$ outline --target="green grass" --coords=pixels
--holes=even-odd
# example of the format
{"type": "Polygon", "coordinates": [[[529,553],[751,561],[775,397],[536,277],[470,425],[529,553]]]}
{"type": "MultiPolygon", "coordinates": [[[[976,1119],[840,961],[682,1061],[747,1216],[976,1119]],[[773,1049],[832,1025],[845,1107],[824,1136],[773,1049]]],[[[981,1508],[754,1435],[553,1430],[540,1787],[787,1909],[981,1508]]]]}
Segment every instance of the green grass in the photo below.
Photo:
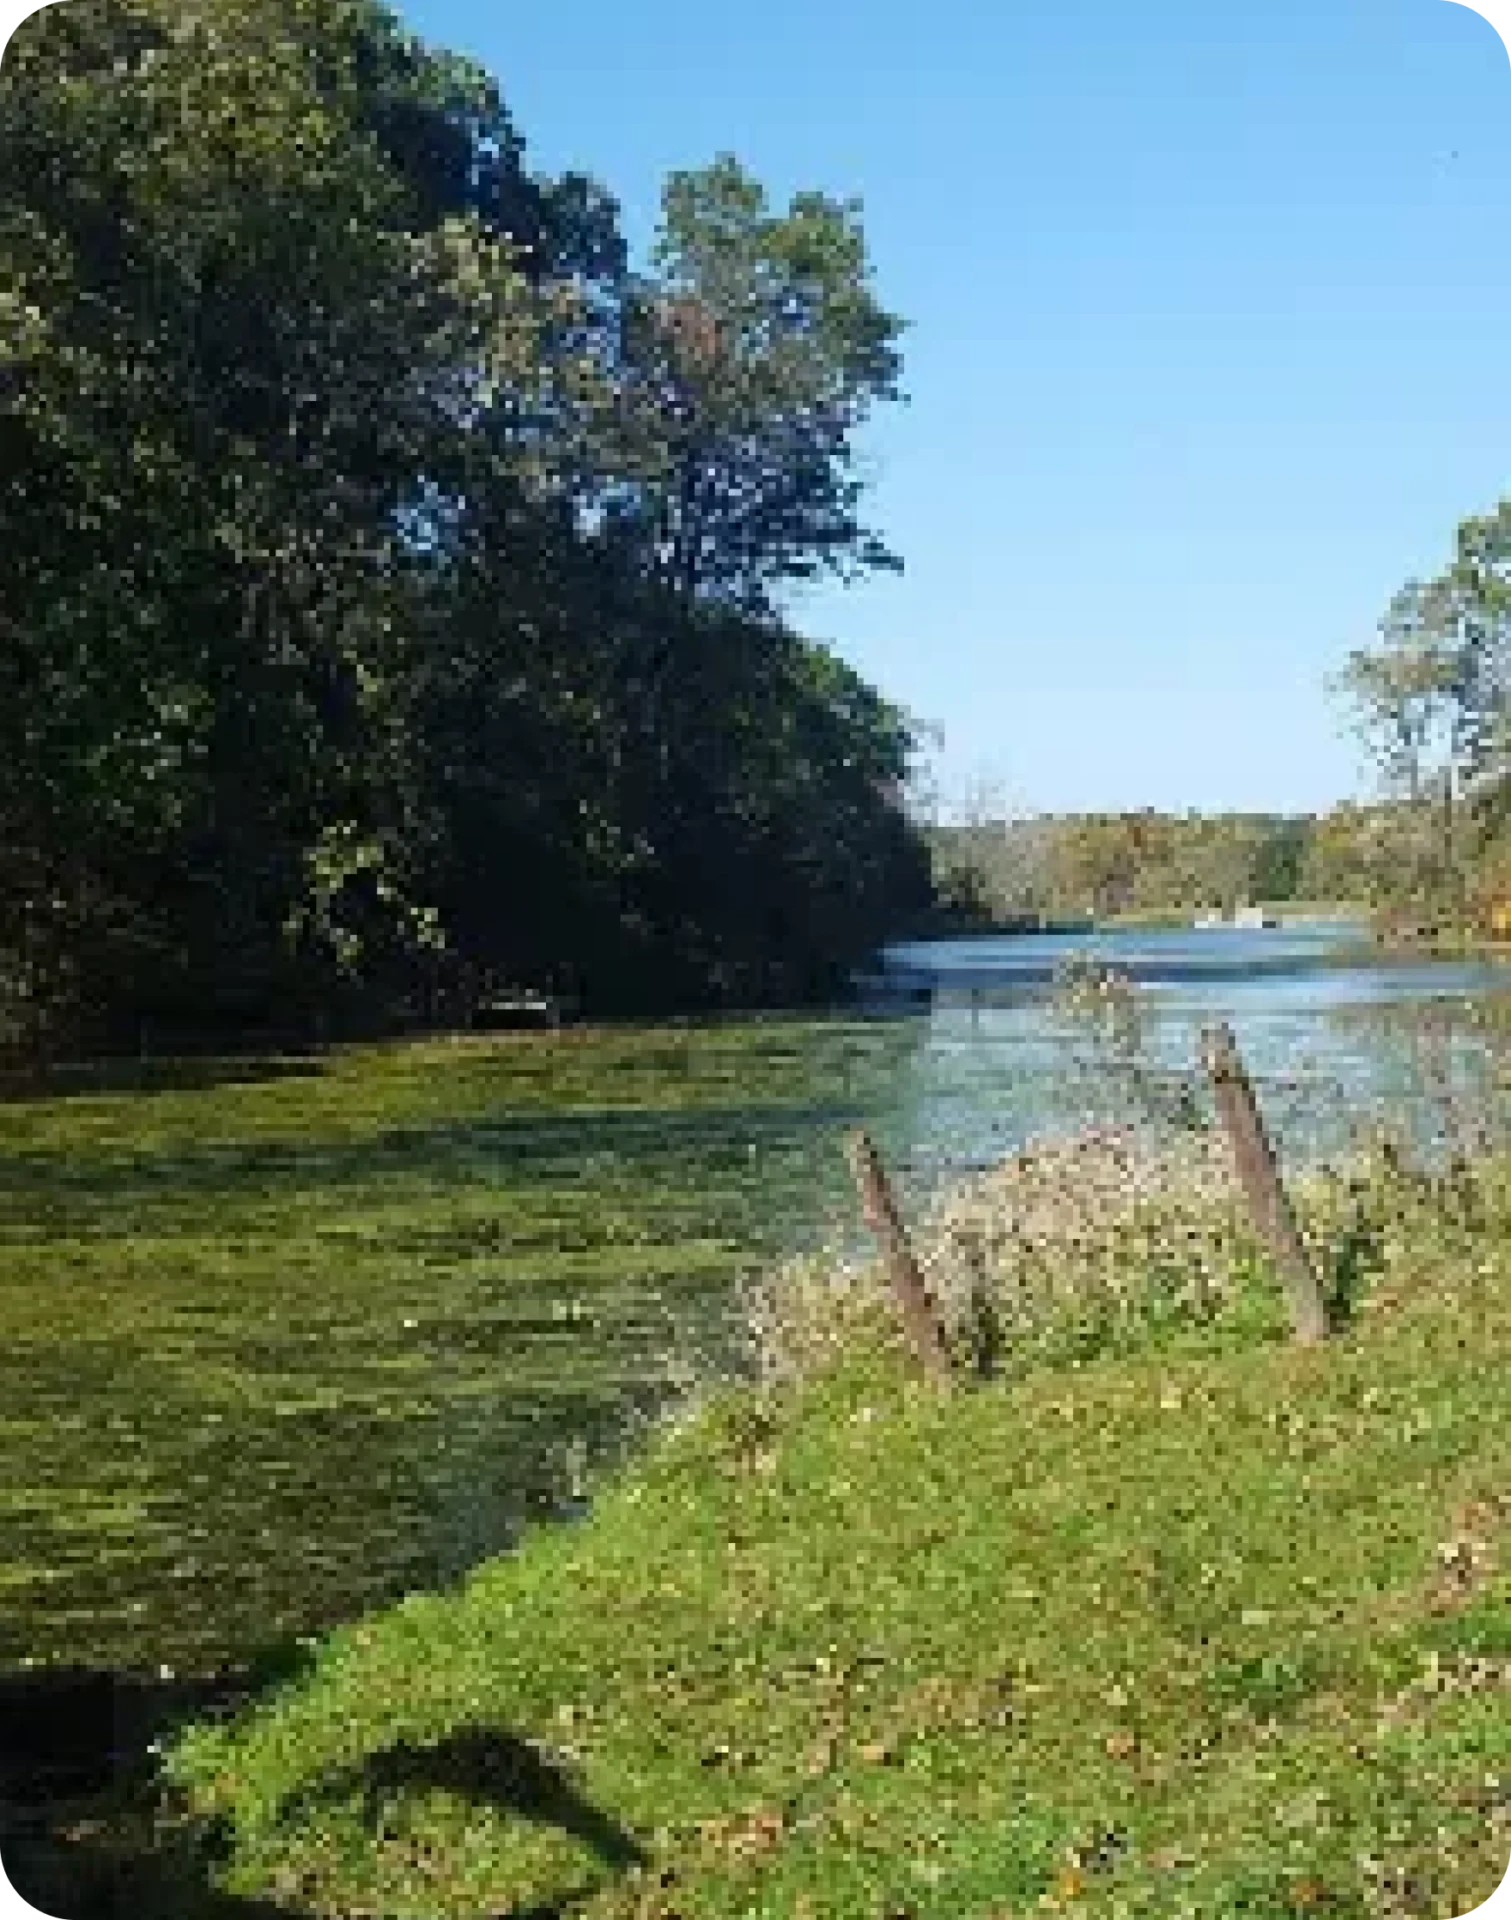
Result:
{"type": "Polygon", "coordinates": [[[1460,1915],[1490,1895],[1511,1852],[1511,1584],[1495,1552],[1511,1511],[1511,1433],[1504,1386],[1511,1332],[1511,1204],[1501,1166],[1475,1233],[1413,1217],[1385,1288],[1364,1299],[1347,1335],[1319,1350],[1294,1349],[1262,1313],[1244,1344],[1168,1328],[1142,1351],[1058,1365],[939,1398],[913,1384],[886,1346],[856,1352],[837,1372],[775,1392],[725,1391],[602,1485],[586,1523],[532,1531],[519,1553],[481,1565],[456,1592],[418,1597],[336,1632],[284,1686],[233,1722],[192,1727],[172,1751],[168,1772],[226,1893],[332,1916],[584,1915],[585,1920],[802,1920],[996,1920],[1048,1911],[1111,1916],[1460,1915]]]}

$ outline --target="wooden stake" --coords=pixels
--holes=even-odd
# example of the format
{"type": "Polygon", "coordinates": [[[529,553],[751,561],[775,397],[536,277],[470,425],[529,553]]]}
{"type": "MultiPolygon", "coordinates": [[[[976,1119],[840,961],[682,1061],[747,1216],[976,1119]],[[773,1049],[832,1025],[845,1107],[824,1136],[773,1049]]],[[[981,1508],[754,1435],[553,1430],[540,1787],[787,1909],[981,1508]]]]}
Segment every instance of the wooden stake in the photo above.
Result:
{"type": "Polygon", "coordinates": [[[848,1141],[848,1156],[860,1198],[864,1217],[881,1246],[909,1345],[926,1376],[942,1388],[950,1386],[952,1367],[944,1330],[909,1242],[907,1232],[877,1149],[864,1131],[856,1131],[848,1141]]]}
{"type": "Polygon", "coordinates": [[[1295,1338],[1306,1345],[1323,1340],[1329,1331],[1323,1295],[1280,1179],[1277,1163],[1231,1029],[1220,1023],[1202,1034],[1202,1061],[1212,1081],[1219,1115],[1232,1148],[1236,1171],[1257,1231],[1271,1252],[1290,1297],[1295,1338]]]}

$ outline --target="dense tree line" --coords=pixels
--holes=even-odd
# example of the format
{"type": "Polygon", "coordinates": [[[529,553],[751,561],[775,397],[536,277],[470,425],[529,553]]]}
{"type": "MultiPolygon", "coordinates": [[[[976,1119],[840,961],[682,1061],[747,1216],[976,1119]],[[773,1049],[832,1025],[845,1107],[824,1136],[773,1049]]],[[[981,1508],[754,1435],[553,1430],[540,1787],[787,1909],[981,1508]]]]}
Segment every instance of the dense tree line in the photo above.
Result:
{"type": "Polygon", "coordinates": [[[732,158],[668,180],[650,269],[631,271],[611,197],[587,176],[534,174],[495,82],[470,64],[425,48],[370,0],[70,0],[25,22],[0,69],[0,932],[0,1026],[9,1037],[76,1046],[129,1038],[144,1018],[236,1027],[455,1016],[495,982],[570,990],[594,1010],[763,1002],[814,994],[929,896],[928,854],[900,804],[913,744],[906,718],[780,613],[785,581],[896,563],[860,520],[852,438],[873,404],[896,396],[898,321],[875,300],[856,205],[808,192],[780,211],[732,158]]]}
{"type": "Polygon", "coordinates": [[[1309,855],[1313,824],[1307,816],[1185,813],[1145,811],[977,819],[929,829],[942,913],[961,922],[1103,918],[1119,914],[1232,909],[1243,904],[1313,897],[1309,855]]]}
{"type": "Polygon", "coordinates": [[[1499,788],[1491,783],[1477,795],[1446,784],[1440,772],[1413,794],[1388,789],[1372,799],[1345,800],[1320,815],[1118,813],[985,819],[928,828],[938,898],[927,922],[936,928],[1023,924],[1133,914],[1190,916],[1209,909],[1228,914],[1242,904],[1337,904],[1370,911],[1383,931],[1511,932],[1511,845],[1499,788]]]}
{"type": "Polygon", "coordinates": [[[1345,800],[1321,815],[1165,814],[1143,812],[1007,818],[977,804],[969,819],[928,830],[941,901],[953,924],[1146,911],[1230,910],[1240,902],[1333,901],[1370,908],[1381,930],[1511,936],[1511,501],[1460,524],[1449,563],[1432,579],[1407,581],[1386,610],[1373,645],[1352,651],[1332,682],[1376,768],[1379,790],[1369,799],[1345,800]]]}

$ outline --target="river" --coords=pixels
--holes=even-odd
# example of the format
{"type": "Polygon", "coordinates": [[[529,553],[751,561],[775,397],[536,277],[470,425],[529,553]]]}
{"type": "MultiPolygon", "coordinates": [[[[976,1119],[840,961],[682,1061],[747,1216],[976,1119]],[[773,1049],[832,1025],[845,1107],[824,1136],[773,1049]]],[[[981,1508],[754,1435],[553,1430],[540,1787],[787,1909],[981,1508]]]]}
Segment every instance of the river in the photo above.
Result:
{"type": "Polygon", "coordinates": [[[1372,1115],[1399,1114],[1431,1130],[1422,1079],[1447,1067],[1454,1090],[1471,1097],[1485,1092],[1484,1056],[1466,1035],[1465,1007],[1511,985],[1511,968],[1500,962],[1381,957],[1354,920],[1315,920],[1272,929],[1159,929],[953,939],[898,944],[885,950],[879,972],[900,988],[928,987],[933,997],[886,1129],[893,1150],[927,1179],[984,1162],[1034,1133],[1070,1131],[1090,1117],[1116,1120],[1127,1104],[1120,1084],[1097,1086],[1097,1058],[1052,1006],[1056,971],[1076,955],[1115,968],[1136,985],[1145,1057],[1167,1074],[1194,1074],[1202,1026],[1223,1019],[1232,1026],[1283,1149],[1308,1158],[1341,1152],[1372,1115]],[[1429,1021],[1411,1018],[1412,1008],[1433,1010],[1429,1021]]]}
{"type": "Polygon", "coordinates": [[[935,991],[927,1006],[894,1018],[849,1012],[466,1039],[337,1051],[321,1062],[163,1064],[0,1107],[0,1667],[65,1662],[118,1672],[211,1672],[417,1587],[445,1584],[513,1539],[521,1514],[564,1489],[575,1442],[600,1458],[622,1446],[629,1412],[662,1391],[664,1346],[716,1328],[737,1277],[854,1224],[841,1141],[854,1124],[872,1130],[911,1204],[933,1183],[995,1159],[1028,1136],[1127,1114],[1123,1057],[1056,1011],[1047,987],[1068,953],[1086,951],[1138,980],[1138,1058],[1169,1076],[1191,1072],[1200,1025],[1230,1019],[1286,1154],[1333,1152],[1365,1116],[1408,1100],[1426,1133],[1442,1122],[1441,1085],[1467,1110],[1489,1087],[1468,1010],[1508,977],[1494,966],[1387,962],[1360,949],[1357,929],[1340,923],[1266,932],[1214,930],[938,941],[889,949],[884,966],[935,991]]]}

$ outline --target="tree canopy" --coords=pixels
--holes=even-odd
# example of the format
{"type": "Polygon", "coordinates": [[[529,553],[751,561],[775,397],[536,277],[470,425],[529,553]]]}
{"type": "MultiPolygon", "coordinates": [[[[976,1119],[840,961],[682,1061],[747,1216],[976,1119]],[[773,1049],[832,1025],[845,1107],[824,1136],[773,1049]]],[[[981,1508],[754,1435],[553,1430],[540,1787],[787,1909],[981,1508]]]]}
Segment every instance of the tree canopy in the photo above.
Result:
{"type": "Polygon", "coordinates": [[[1315,823],[1309,816],[1230,813],[1163,813],[1150,809],[1123,812],[993,817],[987,814],[930,832],[941,895],[956,918],[1003,921],[1111,916],[1122,913],[1230,911],[1242,904],[1296,899],[1308,888],[1307,858],[1315,823]]]}
{"type": "Polygon", "coordinates": [[[775,610],[781,580],[884,558],[858,522],[852,439],[872,403],[895,394],[897,323],[876,304],[854,205],[804,193],[780,216],[732,158],[668,182],[661,245],[648,273],[631,273],[611,194],[585,174],[536,175],[493,78],[419,42],[371,0],[70,0],[23,23],[0,68],[0,520],[0,1025],[63,1045],[111,1041],[147,1015],[210,1023],[389,1018],[398,1008],[463,1006],[490,982],[571,985],[594,1007],[747,1002],[818,991],[928,894],[927,855],[897,805],[913,742],[905,717],[775,610]]]}
{"type": "Polygon", "coordinates": [[[1470,517],[1458,529],[1453,558],[1438,576],[1409,582],[1393,597],[1373,646],[1352,651],[1334,682],[1376,766],[1385,803],[1375,818],[1372,894],[1390,911],[1412,910],[1460,925],[1484,919],[1511,899],[1511,502],[1503,502],[1490,514],[1470,517]]]}

